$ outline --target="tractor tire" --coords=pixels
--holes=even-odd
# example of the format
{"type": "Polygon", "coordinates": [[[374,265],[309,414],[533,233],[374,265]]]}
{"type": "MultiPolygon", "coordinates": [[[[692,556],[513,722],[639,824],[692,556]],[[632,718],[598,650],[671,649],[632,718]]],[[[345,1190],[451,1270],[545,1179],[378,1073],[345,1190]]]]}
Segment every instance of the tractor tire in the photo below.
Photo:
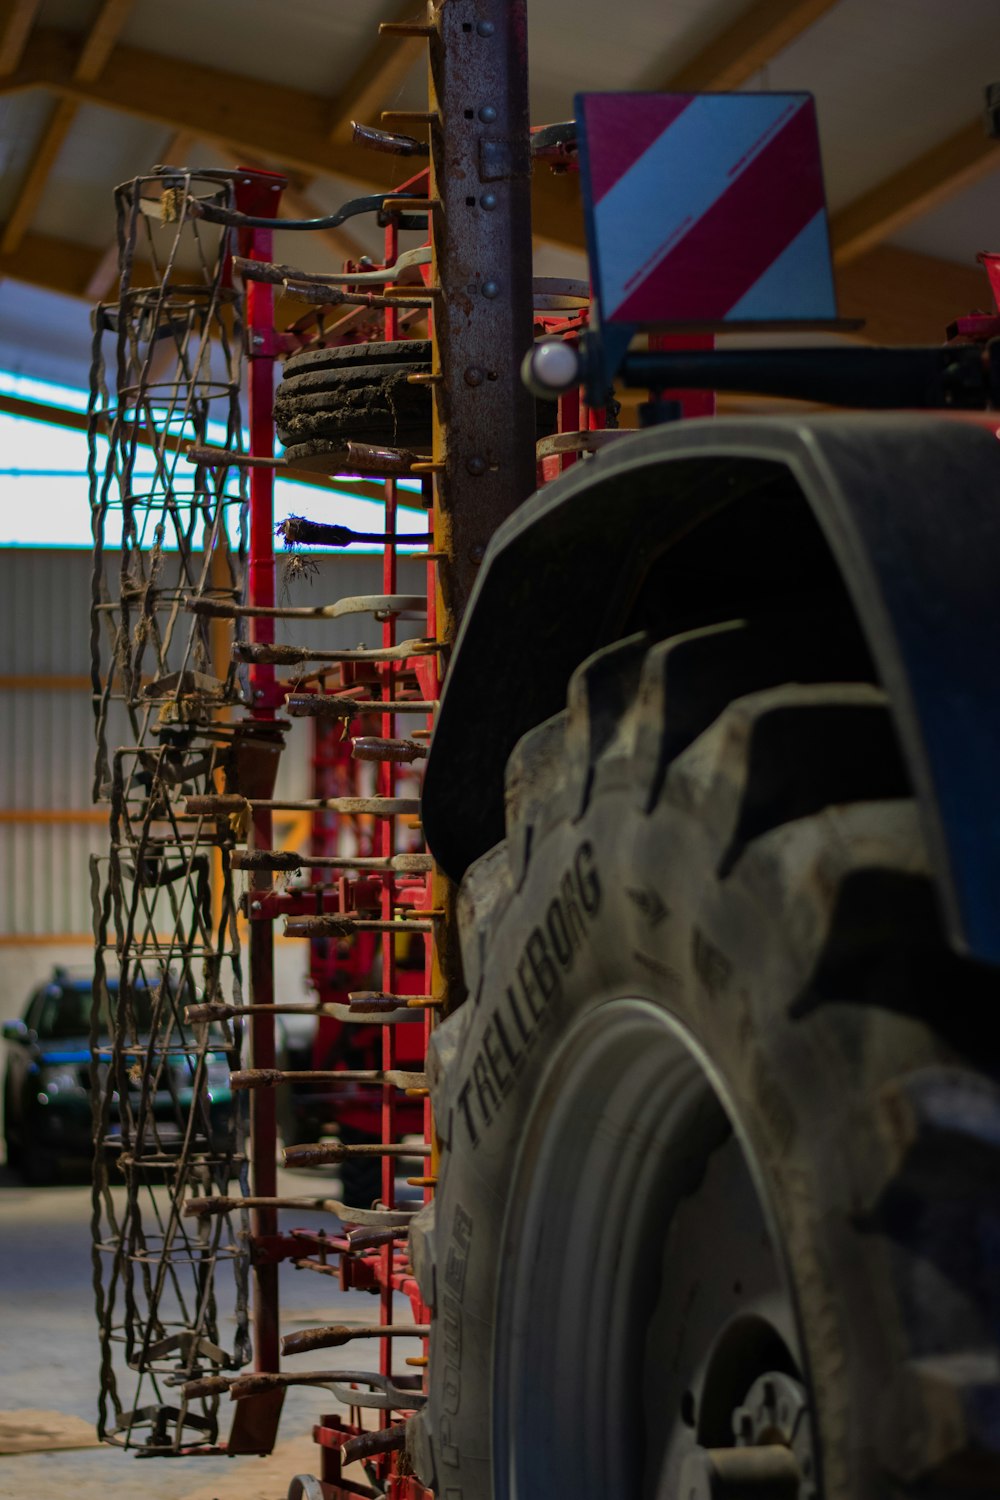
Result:
{"type": "Polygon", "coordinates": [[[656,643],[634,636],[592,656],[571,679],[568,710],[526,734],[506,768],[506,839],[467,871],[458,906],[468,999],[436,1033],[428,1063],[442,1154],[437,1195],[411,1228],[412,1262],[433,1315],[427,1407],[410,1421],[409,1455],[423,1483],[461,1499],[647,1496],[662,1500],[772,1494],[814,1500],[873,1500],[1000,1492],[1000,1053],[990,1017],[999,977],[946,947],[921,830],[884,694],[872,682],[790,680],[782,637],[735,621],[656,643]]]}

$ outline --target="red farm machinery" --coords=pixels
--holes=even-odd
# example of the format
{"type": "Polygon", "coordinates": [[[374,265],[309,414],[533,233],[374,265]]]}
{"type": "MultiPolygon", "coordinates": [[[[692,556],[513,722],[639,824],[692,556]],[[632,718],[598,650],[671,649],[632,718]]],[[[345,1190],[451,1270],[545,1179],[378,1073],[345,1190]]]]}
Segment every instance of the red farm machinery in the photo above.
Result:
{"type": "Polygon", "coordinates": [[[851,1500],[995,1493],[1000,1479],[1000,1066],[985,1018],[1000,960],[1000,702],[992,678],[998,633],[1000,316],[962,317],[939,348],[806,345],[802,332],[838,333],[813,103],[805,94],[580,95],[573,123],[529,126],[525,0],[433,0],[405,29],[429,48],[428,110],[356,125],[355,139],[400,162],[397,184],[314,221],[281,218],[282,177],[162,166],[118,190],[121,295],[96,313],[90,425],[95,552],[92,629],[97,797],[110,803],[110,847],[92,875],[97,1000],[114,1014],[110,1045],[93,1029],[94,1258],[101,1336],[101,1435],[143,1455],[270,1452],[290,1387],[321,1387],[338,1407],[316,1422],[316,1475],[290,1476],[289,1500],[788,1497],[851,1500]],[[581,173],[591,281],[531,276],[531,172],[581,173]],[[332,549],[379,548],[382,574],[370,593],[295,601],[276,585],[276,531],[301,579],[332,549]],[[279,1284],[287,1267],[374,1296],[369,1320],[283,1329],[279,1284]],[[274,510],[275,479],[366,490],[382,509],[367,529],[274,510]],[[384,256],[311,273],[308,235],[366,213],[384,226],[384,256]],[[813,403],[779,415],[715,416],[715,392],[747,391],[813,403]],[[281,993],[275,927],[309,946],[307,999],[281,993]],[[282,791],[281,751],[304,719],[309,785],[282,791]],[[274,261],[275,226],[303,232],[300,265],[274,261]],[[623,391],[644,391],[637,433],[620,426],[623,391]],[[777,335],[757,348],[716,347],[720,333],[777,335]],[[275,289],[302,303],[294,323],[275,325],[275,289]],[[279,1171],[279,1132],[287,1167],[315,1169],[315,1192],[279,1171]]]}

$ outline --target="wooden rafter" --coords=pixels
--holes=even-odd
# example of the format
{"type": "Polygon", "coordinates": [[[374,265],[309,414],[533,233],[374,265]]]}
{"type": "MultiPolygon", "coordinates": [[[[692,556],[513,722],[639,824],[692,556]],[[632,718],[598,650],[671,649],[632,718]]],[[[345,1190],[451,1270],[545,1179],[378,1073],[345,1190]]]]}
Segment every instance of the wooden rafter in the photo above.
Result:
{"type": "Polygon", "coordinates": [[[716,35],[694,58],[679,69],[664,72],[653,86],[664,91],[720,91],[737,89],[821,18],[839,0],[757,0],[716,35]]]}
{"type": "Polygon", "coordinates": [[[0,254],[16,251],[27,232],[48,180],[52,168],[75,118],[78,106],[72,98],[60,98],[54,106],[23,178],[0,238],[0,254]]]}
{"type": "Polygon", "coordinates": [[[115,48],[99,78],[89,81],[75,77],[78,38],[66,32],[37,27],[30,37],[19,67],[0,82],[0,93],[40,87],[96,105],[150,119],[190,132],[201,140],[235,146],[252,155],[276,160],[312,175],[327,174],[365,183],[392,181],[394,162],[350,143],[335,143],[328,140],[330,100],[319,94],[241,76],[198,63],[182,61],[124,45],[115,48]]]}
{"type": "MultiPolygon", "coordinates": [[[[341,90],[332,112],[329,134],[332,141],[350,141],[352,120],[370,124],[378,124],[378,112],[388,105],[415,65],[425,53],[424,43],[420,37],[382,36],[375,43],[341,90]]],[[[414,0],[406,0],[391,18],[394,22],[411,19],[415,10],[414,0]]]]}
{"type": "Polygon", "coordinates": [[[1000,144],[986,136],[982,121],[978,118],[903,167],[833,216],[831,223],[832,240],[837,264],[848,264],[977,181],[1000,169],[1000,144]]]}
{"type": "Polygon", "coordinates": [[[117,43],[120,34],[133,7],[134,0],[102,0],[80,52],[75,74],[80,81],[89,82],[97,79],[106,65],[117,43]]]}
{"type": "Polygon", "coordinates": [[[41,0],[7,0],[0,11],[0,75],[10,74],[19,66],[32,27],[41,5],[41,0]]]}
{"type": "MultiPolygon", "coordinates": [[[[67,94],[58,100],[52,111],[23,178],[0,239],[0,250],[7,252],[15,250],[29,227],[59,152],[74,122],[80,102],[67,94]]],[[[84,40],[74,70],[74,77],[83,83],[91,83],[100,76],[112,52],[134,0],[102,0],[84,40]]]]}

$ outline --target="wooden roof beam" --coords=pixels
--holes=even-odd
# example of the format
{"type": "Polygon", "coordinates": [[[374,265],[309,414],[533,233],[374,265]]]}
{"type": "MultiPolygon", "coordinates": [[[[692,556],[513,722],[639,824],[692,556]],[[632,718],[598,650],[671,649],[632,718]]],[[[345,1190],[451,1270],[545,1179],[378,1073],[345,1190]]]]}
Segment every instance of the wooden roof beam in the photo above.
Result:
{"type": "MultiPolygon", "coordinates": [[[[421,37],[380,36],[341,90],[332,111],[329,132],[330,141],[350,142],[352,120],[370,124],[377,123],[378,112],[391,101],[425,51],[425,43],[421,37]]],[[[405,0],[390,19],[396,22],[412,19],[415,7],[414,0],[405,0]]]]}
{"type": "Polygon", "coordinates": [[[649,86],[668,92],[723,91],[738,89],[822,17],[839,0],[756,0],[682,68],[664,72],[662,79],[649,86]]]}
{"type": "Polygon", "coordinates": [[[81,49],[75,72],[76,78],[84,82],[91,82],[97,79],[104,69],[133,8],[134,0],[102,0],[81,49]]]}
{"type": "Polygon", "coordinates": [[[22,181],[0,237],[0,255],[16,251],[28,230],[47,183],[52,168],[76,116],[78,105],[73,98],[60,98],[52,110],[22,181]]]}
{"type": "Polygon", "coordinates": [[[1000,171],[1000,144],[986,135],[982,120],[978,117],[951,136],[931,148],[831,217],[831,236],[836,263],[848,264],[989,174],[1000,171]]]}
{"type": "Polygon", "coordinates": [[[0,76],[14,72],[19,66],[33,25],[41,5],[41,0],[7,0],[0,11],[0,76]]]}
{"type": "MultiPolygon", "coordinates": [[[[50,115],[21,184],[0,238],[0,251],[10,252],[16,249],[31,223],[60,150],[73,124],[79,108],[79,101],[65,95],[58,100],[50,115]]],[[[83,42],[74,71],[74,77],[85,84],[97,79],[107,63],[133,4],[133,0],[102,0],[83,42]]]]}
{"type": "Polygon", "coordinates": [[[116,46],[99,77],[88,81],[75,76],[79,38],[69,33],[39,26],[29,38],[19,68],[0,81],[0,93],[40,87],[95,105],[166,123],[204,140],[232,146],[255,156],[274,159],[312,175],[334,175],[365,184],[387,177],[386,162],[362,147],[328,140],[331,101],[324,96],[129,47],[116,46]]]}
{"type": "MultiPolygon", "coordinates": [[[[737,89],[823,16],[839,0],[756,0],[711,40],[696,56],[678,70],[659,64],[649,72],[647,87],[666,92],[723,91],[737,89]]],[[[574,174],[554,174],[542,168],[535,173],[532,194],[533,230],[538,238],[581,252],[586,248],[578,181],[574,174]]]]}

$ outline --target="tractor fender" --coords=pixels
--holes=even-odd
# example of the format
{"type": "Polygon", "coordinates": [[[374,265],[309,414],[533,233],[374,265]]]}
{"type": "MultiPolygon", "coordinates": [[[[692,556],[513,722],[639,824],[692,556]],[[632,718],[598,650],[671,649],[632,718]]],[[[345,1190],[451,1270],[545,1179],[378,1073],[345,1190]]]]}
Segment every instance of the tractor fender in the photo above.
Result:
{"type": "MultiPolygon", "coordinates": [[[[991,423],[920,414],[825,413],[805,416],[735,418],[682,422],[628,435],[534,494],[497,530],[488,549],[453,652],[427,768],[422,812],[426,838],[437,861],[453,879],[504,836],[504,768],[512,747],[526,731],[561,710],[571,672],[590,654],[629,631],[629,607],[654,562],[711,519],[720,569],[727,581],[755,567],[754,548],[726,546],[726,520],[771,493],[802,500],[845,587],[890,704],[921,814],[950,941],[957,950],[986,962],[1000,963],[1000,442],[991,423]]],[[[791,536],[782,566],[809,569],[814,555],[797,556],[791,536]]]]}

